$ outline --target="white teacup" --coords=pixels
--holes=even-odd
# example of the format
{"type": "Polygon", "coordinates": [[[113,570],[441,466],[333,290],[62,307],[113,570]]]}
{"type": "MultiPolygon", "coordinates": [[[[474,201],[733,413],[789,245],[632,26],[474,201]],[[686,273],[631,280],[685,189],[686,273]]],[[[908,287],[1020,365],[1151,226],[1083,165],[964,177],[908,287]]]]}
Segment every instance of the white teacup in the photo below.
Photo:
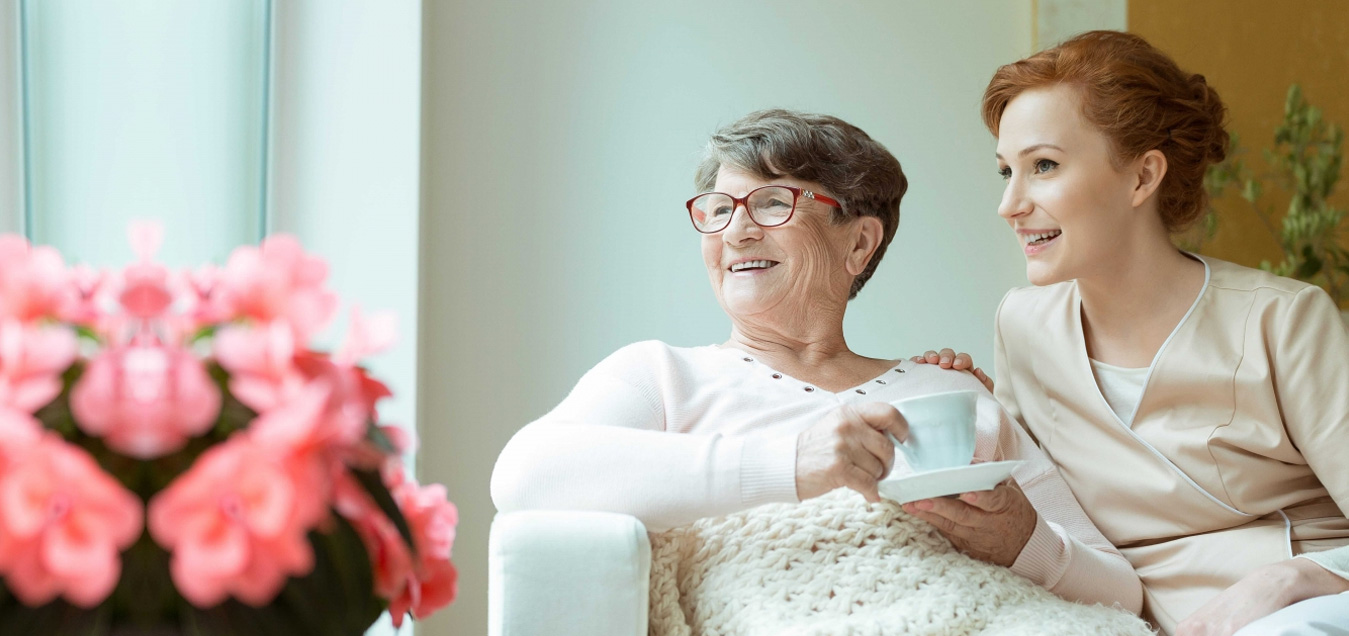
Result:
{"type": "Polygon", "coordinates": [[[978,393],[972,389],[934,394],[892,402],[908,423],[908,438],[901,443],[890,437],[914,471],[921,472],[969,465],[973,459],[976,436],[976,405],[978,393]]]}

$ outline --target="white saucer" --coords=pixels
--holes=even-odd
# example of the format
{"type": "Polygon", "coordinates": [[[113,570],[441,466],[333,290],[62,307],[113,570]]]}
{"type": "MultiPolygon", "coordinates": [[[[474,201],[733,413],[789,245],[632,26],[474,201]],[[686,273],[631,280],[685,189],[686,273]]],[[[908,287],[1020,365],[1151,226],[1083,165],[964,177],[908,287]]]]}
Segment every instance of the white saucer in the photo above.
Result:
{"type": "Polygon", "coordinates": [[[902,504],[918,500],[977,491],[990,490],[1009,477],[1022,462],[1020,460],[981,463],[951,468],[891,476],[878,482],[878,488],[881,496],[902,504]]]}

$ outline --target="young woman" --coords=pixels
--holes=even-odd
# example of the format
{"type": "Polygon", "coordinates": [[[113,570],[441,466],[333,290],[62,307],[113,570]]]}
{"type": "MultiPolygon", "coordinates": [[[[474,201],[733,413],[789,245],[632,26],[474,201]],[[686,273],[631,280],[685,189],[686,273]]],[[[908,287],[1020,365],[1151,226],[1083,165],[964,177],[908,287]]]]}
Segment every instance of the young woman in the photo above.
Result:
{"type": "MultiPolygon", "coordinates": [[[[1349,335],[1327,293],[1301,282],[1177,250],[1169,238],[1198,218],[1205,206],[1202,175],[1227,152],[1223,104],[1202,76],[1184,73],[1166,55],[1135,35],[1098,30],[997,70],[984,95],[983,120],[997,138],[997,167],[1007,184],[999,212],[1024,248],[1031,287],[1008,292],[996,317],[996,397],[1051,456],[1088,515],[1133,564],[1145,586],[1144,616],[1168,634],[1349,634],[1349,501],[1349,335]]],[[[922,514],[939,521],[964,514],[960,500],[941,500],[922,514]]],[[[948,350],[925,359],[949,366],[956,357],[948,350]]]]}

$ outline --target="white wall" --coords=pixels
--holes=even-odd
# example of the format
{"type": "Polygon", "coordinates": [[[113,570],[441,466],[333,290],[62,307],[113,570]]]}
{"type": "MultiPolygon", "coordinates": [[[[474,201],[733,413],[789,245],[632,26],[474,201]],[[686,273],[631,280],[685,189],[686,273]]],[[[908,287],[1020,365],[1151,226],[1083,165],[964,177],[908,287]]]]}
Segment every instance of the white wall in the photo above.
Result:
{"type": "Polygon", "coordinates": [[[897,238],[872,281],[850,308],[845,331],[854,350],[872,356],[908,356],[942,344],[970,351],[983,366],[992,364],[991,317],[1005,289],[1025,283],[1023,261],[1013,237],[995,213],[1002,187],[993,158],[994,142],[979,121],[981,92],[995,68],[1031,52],[1031,0],[979,3],[875,0],[844,3],[789,1],[643,3],[591,0],[504,2],[427,2],[424,23],[424,200],[422,300],[422,476],[446,484],[462,515],[454,557],[462,572],[460,599],[446,613],[423,624],[422,634],[481,634],[486,630],[486,538],[494,510],[487,492],[494,458],[513,432],[557,403],[585,370],[621,345],[653,337],[684,346],[724,341],[730,326],[713,299],[682,204],[692,192],[692,169],[710,132],[754,109],[778,106],[835,114],[862,127],[896,153],[911,181],[897,238]]]}
{"type": "MultiPolygon", "coordinates": [[[[419,204],[421,81],[421,1],[415,0],[286,0],[276,3],[272,126],[271,231],[296,234],[307,249],[323,256],[331,265],[330,285],[343,296],[343,311],[320,344],[334,347],[345,332],[350,304],[358,302],[366,313],[388,309],[398,313],[400,338],[394,349],[369,360],[370,371],[394,390],[395,398],[381,403],[381,420],[412,428],[417,420],[419,204]]],[[[385,618],[370,634],[393,634],[385,618]]]]}
{"type": "Polygon", "coordinates": [[[22,231],[21,138],[21,118],[20,114],[18,0],[0,0],[0,233],[18,232],[22,231]]]}
{"type": "Polygon", "coordinates": [[[190,3],[164,3],[153,0],[47,0],[26,3],[25,23],[27,102],[27,228],[35,242],[57,246],[69,262],[83,262],[98,266],[120,266],[133,257],[125,236],[129,221],[138,218],[160,219],[167,234],[159,259],[173,267],[223,260],[236,245],[257,241],[261,224],[263,196],[267,0],[213,0],[190,3]]]}
{"type": "Polygon", "coordinates": [[[1125,30],[1127,26],[1128,0],[1035,0],[1034,6],[1035,18],[1035,48],[1039,50],[1054,46],[1082,32],[1101,29],[1125,30]]]}

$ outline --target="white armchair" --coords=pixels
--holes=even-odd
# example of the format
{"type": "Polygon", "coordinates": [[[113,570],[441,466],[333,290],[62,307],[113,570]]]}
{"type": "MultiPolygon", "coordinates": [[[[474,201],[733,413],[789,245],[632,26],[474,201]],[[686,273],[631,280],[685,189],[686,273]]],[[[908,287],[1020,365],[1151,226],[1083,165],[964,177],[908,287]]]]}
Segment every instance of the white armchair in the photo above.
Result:
{"type": "Polygon", "coordinates": [[[632,516],[614,513],[567,511],[523,511],[499,514],[493,521],[489,543],[489,636],[538,636],[562,634],[585,634],[589,636],[646,636],[648,628],[648,601],[651,555],[650,543],[644,525],[632,516]]]}

